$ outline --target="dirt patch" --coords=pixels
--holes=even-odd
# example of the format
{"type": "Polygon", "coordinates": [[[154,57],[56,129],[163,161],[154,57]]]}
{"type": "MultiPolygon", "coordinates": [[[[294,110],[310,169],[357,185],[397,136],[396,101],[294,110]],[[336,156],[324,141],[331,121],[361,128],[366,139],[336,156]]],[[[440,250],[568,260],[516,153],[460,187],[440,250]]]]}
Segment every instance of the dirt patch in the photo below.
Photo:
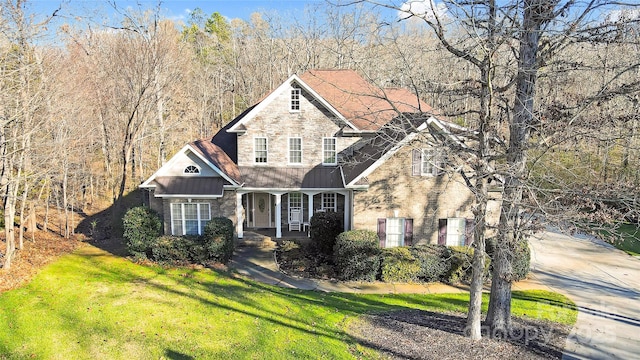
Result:
{"type": "MultiPolygon", "coordinates": [[[[8,270],[0,268],[0,293],[20,286],[28,281],[44,266],[59,258],[60,256],[71,252],[83,244],[83,236],[76,236],[70,239],[66,239],[56,234],[43,231],[37,231],[34,235],[34,241],[30,240],[31,234],[25,240],[23,250],[17,250],[11,263],[11,268],[8,270]]],[[[5,254],[6,244],[4,240],[4,233],[0,237],[0,254],[5,254]]],[[[4,261],[0,256],[0,264],[4,261]]]]}
{"type": "Polygon", "coordinates": [[[516,359],[520,360],[537,359],[561,359],[565,342],[571,327],[555,323],[518,319],[513,319],[513,329],[507,338],[491,337],[488,331],[483,331],[483,339],[474,342],[465,335],[466,321],[465,315],[453,313],[439,313],[416,310],[403,310],[364,316],[355,321],[349,328],[349,333],[364,345],[377,349],[391,359],[436,359],[440,360],[465,358],[470,359],[516,359]]]}

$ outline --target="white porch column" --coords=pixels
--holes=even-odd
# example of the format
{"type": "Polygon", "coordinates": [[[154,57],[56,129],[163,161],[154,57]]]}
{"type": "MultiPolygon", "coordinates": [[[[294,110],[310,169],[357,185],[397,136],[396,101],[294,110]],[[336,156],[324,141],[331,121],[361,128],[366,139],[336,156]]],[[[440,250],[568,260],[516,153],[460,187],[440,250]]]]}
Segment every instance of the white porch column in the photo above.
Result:
{"type": "Polygon", "coordinates": [[[314,194],[312,193],[308,194],[307,193],[308,199],[308,218],[309,224],[310,224],[312,216],[313,216],[314,210],[313,205],[314,207],[313,200],[314,194]]]}
{"type": "Polygon", "coordinates": [[[281,194],[275,194],[275,207],[276,215],[275,213],[276,221],[276,238],[281,238],[282,236],[281,221],[281,194]]]}
{"type": "Polygon", "coordinates": [[[344,193],[344,231],[348,231],[351,228],[349,223],[351,211],[351,199],[350,192],[348,191],[344,193]]]}
{"type": "Polygon", "coordinates": [[[237,222],[236,227],[237,235],[239,239],[243,238],[243,230],[244,214],[244,210],[242,204],[242,193],[236,193],[236,208],[237,222]]]}

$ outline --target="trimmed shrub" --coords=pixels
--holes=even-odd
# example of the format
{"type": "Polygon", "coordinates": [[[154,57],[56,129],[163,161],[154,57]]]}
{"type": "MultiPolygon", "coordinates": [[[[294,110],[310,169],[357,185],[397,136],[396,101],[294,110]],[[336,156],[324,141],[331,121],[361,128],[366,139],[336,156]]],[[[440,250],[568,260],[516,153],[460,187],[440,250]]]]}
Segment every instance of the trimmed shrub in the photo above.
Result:
{"type": "MultiPolygon", "coordinates": [[[[452,284],[461,282],[464,283],[470,283],[472,279],[472,271],[473,273],[472,265],[474,249],[467,246],[453,246],[449,248],[450,257],[449,258],[450,266],[445,276],[445,282],[452,284]]],[[[488,279],[491,260],[489,256],[485,254],[485,267],[483,277],[484,279],[488,279]]]]}
{"type": "Polygon", "coordinates": [[[333,249],[338,235],[342,232],[341,215],[335,212],[321,212],[316,214],[311,218],[310,227],[310,236],[313,247],[319,254],[325,255],[331,257],[333,254],[333,249]]]}
{"type": "Polygon", "coordinates": [[[374,281],[380,269],[380,249],[378,245],[378,237],[376,232],[364,230],[354,230],[341,233],[337,237],[333,252],[335,265],[341,280],[355,280],[374,281]]]}
{"type": "Polygon", "coordinates": [[[381,280],[385,282],[412,282],[417,281],[421,269],[419,261],[413,256],[408,247],[395,247],[397,248],[382,249],[381,280]]]}
{"type": "Polygon", "coordinates": [[[190,263],[190,250],[195,243],[193,238],[189,237],[184,237],[172,236],[166,235],[168,236],[161,236],[154,241],[151,247],[152,259],[160,264],[183,265],[190,263]]]}
{"type": "Polygon", "coordinates": [[[512,263],[513,279],[514,281],[518,281],[522,280],[526,278],[530,270],[530,261],[531,255],[529,246],[527,241],[520,241],[516,246],[513,253],[512,263]]]}
{"type": "Polygon", "coordinates": [[[448,261],[450,254],[446,246],[440,245],[426,244],[428,245],[420,245],[410,248],[412,255],[420,262],[420,270],[418,277],[421,281],[428,282],[437,282],[442,280],[445,276],[450,267],[448,261]]]}
{"type": "MultiPolygon", "coordinates": [[[[511,264],[512,262],[512,275],[514,281],[519,281],[526,278],[530,270],[530,261],[531,255],[529,246],[527,241],[520,241],[512,252],[511,264]]],[[[492,238],[487,240],[487,253],[492,259],[496,250],[496,238],[492,238]]]]}
{"type": "Polygon", "coordinates": [[[209,258],[222,263],[227,263],[232,257],[234,249],[234,241],[233,224],[230,219],[222,217],[217,217],[210,220],[205,227],[202,237],[202,244],[206,250],[209,258]]]}
{"type": "Polygon", "coordinates": [[[135,257],[144,259],[151,254],[151,247],[156,239],[161,235],[161,220],[157,213],[148,207],[140,206],[128,210],[123,217],[123,236],[126,240],[129,253],[135,257]]]}

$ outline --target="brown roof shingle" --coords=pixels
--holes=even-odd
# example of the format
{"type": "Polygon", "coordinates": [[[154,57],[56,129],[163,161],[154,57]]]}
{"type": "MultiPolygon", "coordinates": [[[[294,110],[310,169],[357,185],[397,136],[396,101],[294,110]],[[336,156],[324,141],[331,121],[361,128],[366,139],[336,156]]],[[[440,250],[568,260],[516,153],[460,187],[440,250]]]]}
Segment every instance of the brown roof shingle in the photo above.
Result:
{"type": "Polygon", "coordinates": [[[222,171],[234,181],[239,184],[243,181],[237,165],[220,147],[212,143],[211,140],[198,140],[190,143],[190,146],[196,150],[208,160],[222,171]]]}
{"type": "Polygon", "coordinates": [[[432,112],[432,108],[419,99],[416,95],[405,89],[395,88],[380,89],[367,81],[355,71],[343,69],[344,70],[309,70],[299,77],[344,116],[349,121],[360,130],[371,131],[376,131],[401,113],[432,112]]]}
{"type": "Polygon", "coordinates": [[[174,176],[170,176],[166,177],[156,177],[152,183],[155,187],[155,195],[171,195],[200,196],[222,196],[225,180],[220,177],[204,177],[196,176],[192,177],[174,176]]]}

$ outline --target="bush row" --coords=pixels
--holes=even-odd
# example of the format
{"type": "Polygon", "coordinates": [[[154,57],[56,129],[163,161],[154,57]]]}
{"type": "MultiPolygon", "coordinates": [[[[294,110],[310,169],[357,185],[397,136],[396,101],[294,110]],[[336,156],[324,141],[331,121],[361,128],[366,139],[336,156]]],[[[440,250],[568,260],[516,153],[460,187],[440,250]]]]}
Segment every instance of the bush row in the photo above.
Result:
{"type": "Polygon", "coordinates": [[[163,264],[180,265],[191,263],[204,264],[211,261],[226,263],[231,259],[234,249],[233,225],[230,219],[221,217],[212,219],[207,223],[201,236],[161,236],[161,222],[157,213],[147,207],[138,207],[128,210],[123,219],[123,233],[129,253],[136,259],[149,259],[163,264]]]}
{"type": "MultiPolygon", "coordinates": [[[[386,249],[380,249],[378,245],[378,238],[376,232],[363,230],[355,230],[338,234],[334,248],[334,260],[337,272],[341,280],[355,280],[372,281],[377,279],[387,282],[424,282],[469,283],[472,278],[472,267],[473,249],[469,247],[447,247],[440,245],[422,245],[411,247],[401,247],[386,249]]],[[[529,251],[526,245],[517,250],[513,261],[516,280],[522,280],[529,271],[529,251]]],[[[489,279],[491,259],[488,254],[485,260],[484,278],[489,279]]]]}

